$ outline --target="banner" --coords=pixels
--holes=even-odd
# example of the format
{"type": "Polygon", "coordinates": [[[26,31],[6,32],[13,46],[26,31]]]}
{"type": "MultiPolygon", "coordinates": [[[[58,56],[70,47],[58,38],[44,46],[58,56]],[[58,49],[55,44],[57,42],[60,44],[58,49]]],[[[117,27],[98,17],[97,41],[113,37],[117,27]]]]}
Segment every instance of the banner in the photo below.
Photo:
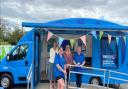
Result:
{"type": "Polygon", "coordinates": [[[100,31],[100,36],[99,34],[100,41],[104,33],[103,31],[100,31]]]}
{"type": "Polygon", "coordinates": [[[116,37],[116,42],[118,47],[119,40],[119,37],[116,37]]]}
{"type": "Polygon", "coordinates": [[[117,65],[118,62],[117,61],[117,55],[115,54],[110,54],[112,55],[107,54],[103,54],[102,57],[102,67],[105,68],[117,68],[118,63],[117,65]]]}
{"type": "Polygon", "coordinates": [[[108,44],[108,39],[102,39],[101,44],[101,53],[102,51],[101,58],[101,63],[103,68],[117,68],[118,66],[118,49],[117,44],[115,40],[116,39],[111,39],[111,44],[108,44]]]}
{"type": "Polygon", "coordinates": [[[108,34],[108,41],[110,45],[111,39],[111,35],[108,34]]]}
{"type": "Polygon", "coordinates": [[[73,48],[75,41],[74,39],[70,39],[70,43],[72,48],[73,48]]]}
{"type": "Polygon", "coordinates": [[[126,36],[123,36],[123,38],[126,45],[126,36]]]}
{"type": "Polygon", "coordinates": [[[59,37],[59,47],[60,47],[64,39],[65,38],[59,37]]]}
{"type": "Polygon", "coordinates": [[[93,31],[91,32],[93,36],[97,39],[96,31],[93,31]]]}
{"type": "Polygon", "coordinates": [[[86,35],[82,36],[80,38],[86,47],[86,35]]]}
{"type": "MultiPolygon", "coordinates": [[[[111,42],[112,35],[109,35],[110,34],[103,32],[105,31],[100,31],[99,34],[99,39],[101,40],[102,37],[104,33],[108,35],[108,39],[109,45],[111,42]]],[[[73,48],[75,40],[76,39],[80,39],[78,38],[73,38],[75,39],[69,39],[72,49],[73,48]]],[[[81,39],[85,46],[86,46],[86,35],[82,36],[80,38],[81,39]]],[[[54,34],[52,32],[48,31],[47,40],[48,41],[54,34]]],[[[59,47],[61,45],[64,39],[64,38],[54,35],[57,37],[59,37],[59,47]]],[[[96,31],[92,31],[90,32],[97,40],[97,36],[96,31]]],[[[117,46],[119,43],[119,37],[116,37],[117,46]]],[[[126,36],[121,37],[124,39],[125,45],[126,43],[126,36]]],[[[87,35],[88,35],[88,34],[87,33],[87,35]]]]}
{"type": "Polygon", "coordinates": [[[53,35],[54,34],[48,31],[47,40],[48,41],[53,35]]]}

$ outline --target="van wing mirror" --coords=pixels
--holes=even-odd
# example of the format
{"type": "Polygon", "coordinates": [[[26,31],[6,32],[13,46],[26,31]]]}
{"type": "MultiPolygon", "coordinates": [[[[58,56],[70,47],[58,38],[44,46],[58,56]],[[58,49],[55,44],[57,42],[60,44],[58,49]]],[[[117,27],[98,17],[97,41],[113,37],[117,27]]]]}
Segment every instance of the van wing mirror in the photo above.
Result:
{"type": "Polygon", "coordinates": [[[10,54],[7,54],[7,61],[11,60],[10,59],[10,54]]]}

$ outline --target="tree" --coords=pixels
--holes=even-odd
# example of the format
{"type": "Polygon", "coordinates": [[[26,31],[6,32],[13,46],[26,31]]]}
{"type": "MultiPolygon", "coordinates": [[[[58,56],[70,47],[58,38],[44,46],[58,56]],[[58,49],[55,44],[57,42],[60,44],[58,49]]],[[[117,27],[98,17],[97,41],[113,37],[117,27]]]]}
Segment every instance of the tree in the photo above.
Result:
{"type": "Polygon", "coordinates": [[[15,45],[24,34],[25,32],[21,29],[19,28],[21,27],[14,27],[14,30],[10,30],[10,28],[7,23],[7,21],[6,23],[4,19],[0,19],[0,45],[4,45],[9,44],[15,45]]]}
{"type": "Polygon", "coordinates": [[[8,34],[8,36],[7,40],[10,44],[15,45],[16,45],[16,44],[21,38],[25,33],[25,32],[18,28],[14,28],[16,29],[11,33],[8,34]]]}
{"type": "Polygon", "coordinates": [[[4,45],[9,44],[9,43],[5,41],[5,32],[6,28],[5,21],[2,19],[0,19],[0,45],[4,45]]]}
{"type": "Polygon", "coordinates": [[[0,20],[0,38],[1,40],[4,39],[4,35],[5,25],[3,20],[1,18],[0,20]]]}

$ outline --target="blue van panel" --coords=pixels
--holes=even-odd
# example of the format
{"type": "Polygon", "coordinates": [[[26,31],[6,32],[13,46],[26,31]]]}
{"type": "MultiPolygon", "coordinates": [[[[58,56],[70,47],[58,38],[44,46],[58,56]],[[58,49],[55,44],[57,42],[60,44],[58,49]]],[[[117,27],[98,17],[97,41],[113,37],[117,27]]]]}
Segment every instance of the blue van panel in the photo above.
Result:
{"type": "Polygon", "coordinates": [[[22,43],[24,41],[33,41],[34,43],[34,34],[35,30],[34,29],[28,32],[20,39],[18,43],[22,43]]]}
{"type": "MultiPolygon", "coordinates": [[[[123,73],[128,73],[128,54],[127,56],[128,52],[128,38],[127,36],[126,43],[125,42],[123,46],[126,46],[124,47],[125,49],[124,50],[120,49],[121,50],[125,52],[121,53],[122,55],[120,61],[121,66],[120,67],[120,71],[125,72],[123,73]],[[123,58],[125,59],[122,59],[123,58]]],[[[122,47],[122,46],[121,45],[121,47],[122,47]]]]}
{"type": "Polygon", "coordinates": [[[97,68],[101,68],[101,49],[100,45],[101,45],[99,38],[96,39],[96,38],[92,36],[92,67],[97,68]]]}

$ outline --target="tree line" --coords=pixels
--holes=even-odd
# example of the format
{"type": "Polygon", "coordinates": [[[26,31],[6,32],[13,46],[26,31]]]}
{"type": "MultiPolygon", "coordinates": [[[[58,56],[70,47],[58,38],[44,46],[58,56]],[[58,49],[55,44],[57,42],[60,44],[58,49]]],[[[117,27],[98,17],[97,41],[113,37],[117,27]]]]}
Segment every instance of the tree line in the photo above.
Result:
{"type": "Polygon", "coordinates": [[[0,19],[0,45],[16,45],[16,44],[25,33],[25,31],[19,27],[18,26],[13,28],[13,30],[8,27],[8,24],[6,24],[5,25],[4,20],[0,19]]]}

